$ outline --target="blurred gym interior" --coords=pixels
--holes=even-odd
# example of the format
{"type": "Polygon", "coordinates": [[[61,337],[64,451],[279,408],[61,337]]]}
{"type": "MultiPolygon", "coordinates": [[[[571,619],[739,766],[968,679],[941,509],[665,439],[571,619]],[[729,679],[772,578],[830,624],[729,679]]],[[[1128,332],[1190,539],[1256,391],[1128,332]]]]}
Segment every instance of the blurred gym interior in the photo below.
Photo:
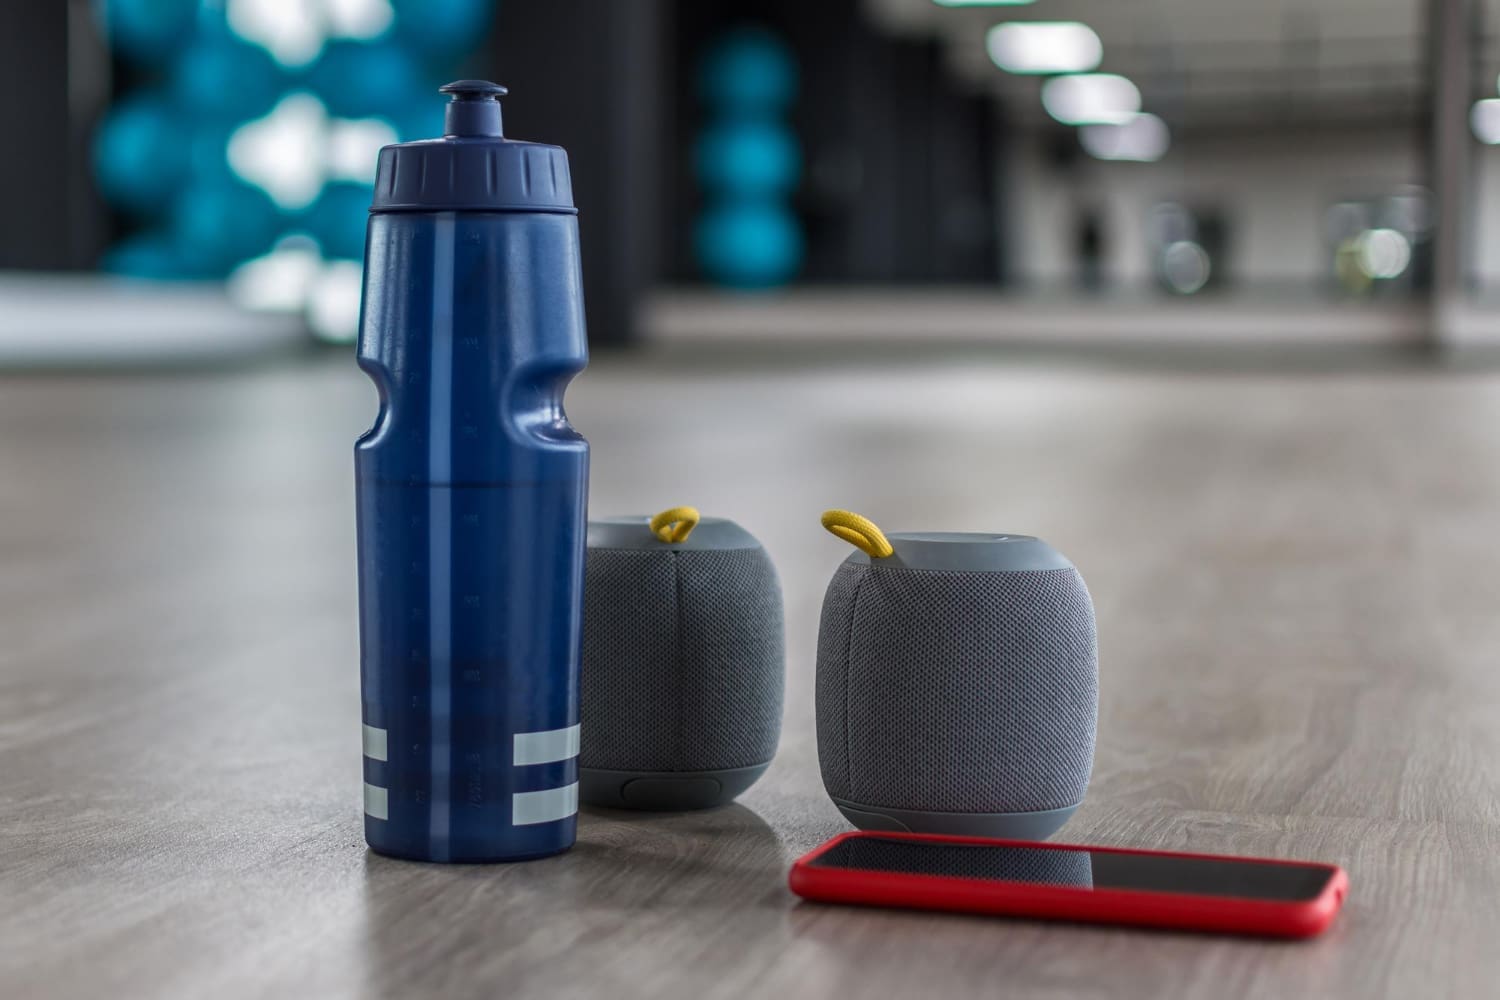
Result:
{"type": "Polygon", "coordinates": [[[0,587],[0,827],[0,987],[8,996],[172,995],[944,995],[977,992],[1360,996],[1487,995],[1500,971],[1489,934],[1500,919],[1500,687],[1500,88],[1500,0],[10,0],[0,13],[0,587]],[[689,504],[752,529],[778,564],[787,606],[787,705],[780,757],[740,804],[692,819],[585,815],[577,850],[554,862],[495,871],[418,868],[363,854],[357,798],[359,703],[351,446],[377,414],[377,390],[354,364],[366,215],[379,147],[441,132],[440,84],[466,76],[503,82],[505,134],[567,147],[579,210],[591,364],[567,392],[568,417],[593,446],[589,511],[599,517],[689,504]],[[820,787],[813,736],[813,657],[823,588],[848,549],[818,526],[824,507],[854,508],[889,528],[1038,534],[1074,559],[1095,596],[1101,655],[1100,739],[1092,786],[1063,840],[1337,860],[1354,878],[1344,928],[1297,950],[795,905],[783,887],[789,861],[845,827],[820,787]]]}

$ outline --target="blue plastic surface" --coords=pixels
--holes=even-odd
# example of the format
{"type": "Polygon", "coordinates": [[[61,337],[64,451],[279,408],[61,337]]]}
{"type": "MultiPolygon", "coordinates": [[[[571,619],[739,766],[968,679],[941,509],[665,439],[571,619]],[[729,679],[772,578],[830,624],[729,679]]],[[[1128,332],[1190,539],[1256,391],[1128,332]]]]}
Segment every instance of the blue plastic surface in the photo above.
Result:
{"type": "Polygon", "coordinates": [[[375,425],[356,445],[367,843],[381,853],[430,861],[516,860],[556,853],[574,843],[576,814],[578,692],[588,447],[567,422],[561,402],[567,384],[586,364],[577,220],[560,212],[408,211],[371,213],[368,231],[358,360],[380,389],[381,409],[375,425]]]}

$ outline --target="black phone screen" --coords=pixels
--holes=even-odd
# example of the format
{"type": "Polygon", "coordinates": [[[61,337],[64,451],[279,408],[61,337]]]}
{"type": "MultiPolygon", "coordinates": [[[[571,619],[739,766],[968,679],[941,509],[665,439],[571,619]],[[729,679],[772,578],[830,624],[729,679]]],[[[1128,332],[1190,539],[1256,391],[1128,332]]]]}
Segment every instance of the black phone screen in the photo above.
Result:
{"type": "Polygon", "coordinates": [[[1146,891],[1281,901],[1304,901],[1316,898],[1328,883],[1332,868],[1236,859],[1212,859],[1055,848],[928,842],[874,836],[850,837],[818,855],[810,864],[815,867],[1065,886],[1077,888],[1146,891]]]}

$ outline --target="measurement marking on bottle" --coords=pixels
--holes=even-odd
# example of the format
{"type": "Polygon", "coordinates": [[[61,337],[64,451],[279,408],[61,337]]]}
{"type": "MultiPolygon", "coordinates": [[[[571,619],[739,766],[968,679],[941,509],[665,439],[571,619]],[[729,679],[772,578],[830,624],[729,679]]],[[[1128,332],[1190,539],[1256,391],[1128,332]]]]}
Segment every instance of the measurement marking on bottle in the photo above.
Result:
{"type": "Polygon", "coordinates": [[[562,761],[578,756],[580,749],[580,724],[562,729],[515,734],[513,738],[513,762],[515,766],[521,766],[562,761]]]}
{"type": "Polygon", "coordinates": [[[386,729],[369,726],[366,723],[363,727],[363,755],[373,760],[380,761],[387,761],[388,745],[388,734],[386,729]]]}
{"type": "Polygon", "coordinates": [[[363,787],[364,807],[365,814],[375,819],[382,820],[388,820],[388,790],[365,782],[363,787]]]}
{"type": "Polygon", "coordinates": [[[578,808],[578,782],[566,786],[538,791],[515,793],[512,797],[512,824],[518,826],[557,821],[574,815],[578,808]]]}

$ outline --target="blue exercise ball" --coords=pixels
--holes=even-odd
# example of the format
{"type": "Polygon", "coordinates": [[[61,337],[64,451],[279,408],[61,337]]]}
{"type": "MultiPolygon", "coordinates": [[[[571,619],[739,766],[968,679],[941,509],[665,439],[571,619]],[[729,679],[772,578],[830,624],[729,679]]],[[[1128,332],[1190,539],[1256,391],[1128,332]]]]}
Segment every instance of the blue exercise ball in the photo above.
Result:
{"type": "Polygon", "coordinates": [[[101,270],[124,276],[155,280],[183,279],[195,276],[181,258],[171,237],[164,233],[142,233],[123,239],[107,250],[100,262],[101,270]]]}
{"type": "Polygon", "coordinates": [[[188,135],[181,137],[185,144],[191,178],[198,180],[226,180],[235,176],[228,160],[228,146],[233,133],[242,123],[214,121],[202,122],[188,135]]]}
{"type": "Polygon", "coordinates": [[[746,197],[772,196],[785,193],[795,187],[800,171],[800,152],[796,138],[788,129],[768,119],[726,120],[710,127],[700,135],[696,150],[696,166],[700,186],[706,190],[746,197]]]}
{"type": "Polygon", "coordinates": [[[390,115],[392,108],[403,108],[421,97],[440,105],[417,60],[411,52],[390,41],[364,42],[343,40],[329,43],[308,72],[308,83],[334,116],[354,118],[390,115]]]}
{"type": "Polygon", "coordinates": [[[363,255],[368,212],[373,196],[372,185],[350,182],[333,182],[326,185],[318,197],[307,210],[302,219],[304,227],[318,243],[324,257],[363,260],[363,255]]]}
{"type": "Polygon", "coordinates": [[[798,78],[796,62],[788,46],[768,30],[755,27],[733,29],[709,47],[702,60],[699,81],[700,93],[704,101],[718,112],[773,113],[786,108],[796,97],[798,78]]]}
{"type": "Polygon", "coordinates": [[[695,251],[699,263],[709,278],[726,285],[743,288],[771,287],[785,283],[795,275],[801,263],[803,252],[802,234],[794,215],[783,205],[770,201],[758,202],[732,202],[711,208],[699,217],[695,230],[695,251]]]}
{"type": "Polygon", "coordinates": [[[284,81],[281,71],[269,53],[259,46],[244,41],[217,27],[201,30],[181,51],[170,73],[173,96],[184,110],[201,119],[231,122],[241,122],[261,117],[270,111],[280,96],[284,81]]]}
{"type": "Polygon", "coordinates": [[[119,101],[108,113],[96,133],[93,146],[93,167],[100,191],[111,204],[125,211],[145,215],[157,213],[166,206],[183,181],[189,166],[188,150],[181,140],[181,128],[167,99],[155,93],[139,93],[119,101]]]}
{"type": "Polygon", "coordinates": [[[235,265],[268,251],[280,230],[282,221],[275,205],[263,190],[235,180],[219,178],[194,181],[173,204],[170,219],[172,239],[177,251],[184,259],[201,264],[205,274],[218,276],[228,273],[235,265]]]}
{"type": "Polygon", "coordinates": [[[99,0],[96,9],[111,47],[125,57],[141,63],[159,62],[174,53],[192,34],[198,13],[199,0],[99,0]]]}
{"type": "Polygon", "coordinates": [[[484,41],[494,3],[489,0],[391,0],[395,15],[395,31],[400,38],[423,52],[435,55],[456,55],[474,50],[484,41]]]}

